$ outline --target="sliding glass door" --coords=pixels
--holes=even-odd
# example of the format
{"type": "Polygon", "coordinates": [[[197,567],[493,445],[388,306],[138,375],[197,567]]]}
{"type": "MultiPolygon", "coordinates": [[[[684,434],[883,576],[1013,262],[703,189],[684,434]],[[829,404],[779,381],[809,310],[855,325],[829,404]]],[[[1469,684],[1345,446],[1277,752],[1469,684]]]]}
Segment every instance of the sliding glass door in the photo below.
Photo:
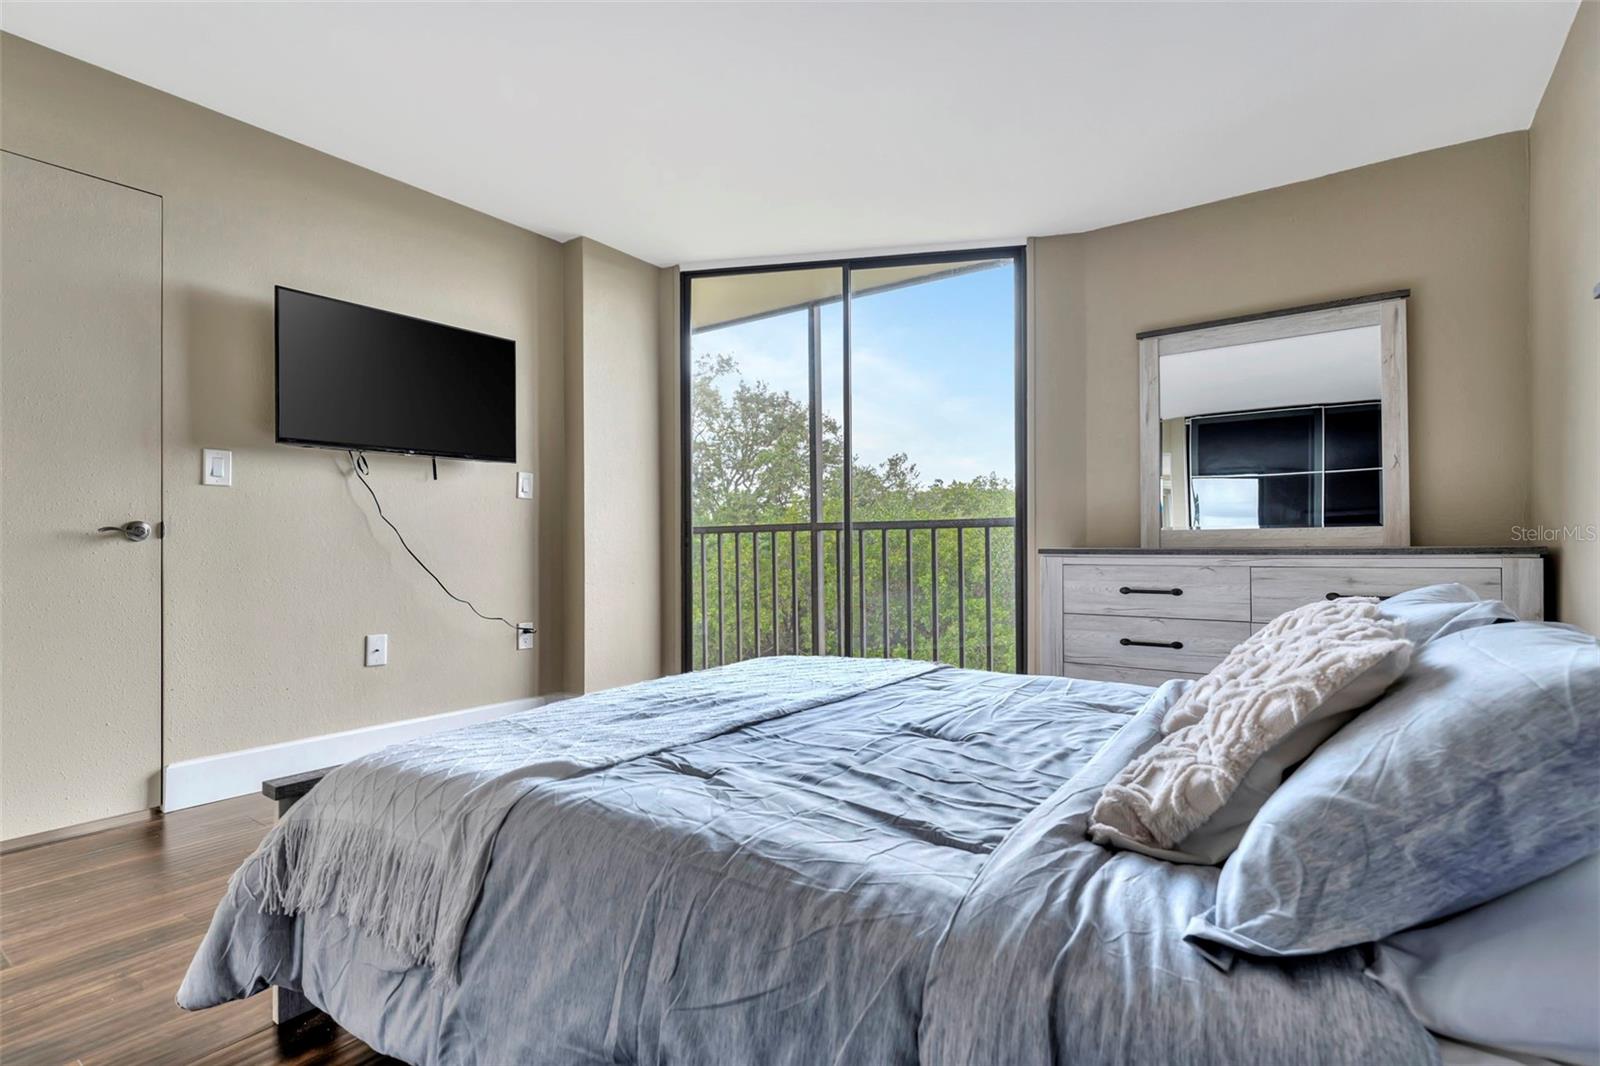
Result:
{"type": "Polygon", "coordinates": [[[683,279],[685,522],[683,545],[684,667],[691,670],[759,655],[816,653],[908,657],[1013,671],[1022,660],[1022,556],[1021,251],[1004,251],[846,261],[752,270],[686,273],[683,279]]]}

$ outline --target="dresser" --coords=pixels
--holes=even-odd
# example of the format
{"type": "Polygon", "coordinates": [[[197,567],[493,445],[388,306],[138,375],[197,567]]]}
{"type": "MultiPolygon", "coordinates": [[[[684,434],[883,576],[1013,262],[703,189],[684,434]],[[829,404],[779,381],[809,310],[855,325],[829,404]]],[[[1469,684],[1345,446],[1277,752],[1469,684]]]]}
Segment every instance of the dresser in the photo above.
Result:
{"type": "Polygon", "coordinates": [[[1523,620],[1544,619],[1544,550],[1531,548],[1406,548],[1361,550],[1263,549],[1246,552],[1132,549],[1041,550],[1040,673],[1153,685],[1173,677],[1199,677],[1214,667],[1234,646],[1279,614],[1309,602],[1355,595],[1387,597],[1411,588],[1457,581],[1484,598],[1504,600],[1523,620]]]}

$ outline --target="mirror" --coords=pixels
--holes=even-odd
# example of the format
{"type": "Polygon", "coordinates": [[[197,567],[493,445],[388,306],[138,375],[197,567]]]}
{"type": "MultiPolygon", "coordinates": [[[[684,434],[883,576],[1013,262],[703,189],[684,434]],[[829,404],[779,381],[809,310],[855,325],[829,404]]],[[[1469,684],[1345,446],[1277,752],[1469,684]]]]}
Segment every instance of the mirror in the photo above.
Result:
{"type": "Polygon", "coordinates": [[[1404,342],[1405,293],[1386,294],[1141,334],[1143,435],[1142,478],[1143,539],[1145,546],[1388,545],[1409,543],[1405,431],[1404,342]]]}

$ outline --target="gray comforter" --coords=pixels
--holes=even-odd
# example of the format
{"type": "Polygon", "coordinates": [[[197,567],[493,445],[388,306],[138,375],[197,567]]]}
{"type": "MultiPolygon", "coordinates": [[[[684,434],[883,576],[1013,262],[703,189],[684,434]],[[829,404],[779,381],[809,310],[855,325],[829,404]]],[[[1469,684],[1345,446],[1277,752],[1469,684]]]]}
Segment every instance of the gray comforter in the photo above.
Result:
{"type": "Polygon", "coordinates": [[[538,782],[518,798],[500,826],[459,954],[459,982],[445,980],[326,906],[292,916],[263,912],[264,865],[257,854],[233,879],[178,995],[193,1010],[280,985],[299,990],[373,1047],[415,1063],[1263,1063],[1436,1063],[1434,1044],[1394,997],[1364,976],[1355,951],[1288,965],[1241,963],[1225,974],[1180,939],[1187,921],[1212,903],[1217,871],[1104,850],[1085,839],[1087,814],[1105,781],[1156,734],[1145,688],[943,669],[587,772],[538,782]]]}

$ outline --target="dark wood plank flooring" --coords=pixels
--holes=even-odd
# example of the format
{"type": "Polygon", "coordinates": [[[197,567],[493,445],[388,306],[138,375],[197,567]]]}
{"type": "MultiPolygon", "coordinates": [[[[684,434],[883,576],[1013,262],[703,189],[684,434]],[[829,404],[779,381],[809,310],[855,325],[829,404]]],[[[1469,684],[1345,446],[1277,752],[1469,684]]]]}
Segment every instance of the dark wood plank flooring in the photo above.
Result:
{"type": "Polygon", "coordinates": [[[273,803],[252,795],[0,856],[0,1061],[9,1066],[202,1063],[208,1066],[393,1064],[341,1030],[328,1026],[289,1047],[280,1047],[266,994],[193,1014],[179,1010],[174,994],[232,872],[257,844],[274,819],[273,803]]]}

